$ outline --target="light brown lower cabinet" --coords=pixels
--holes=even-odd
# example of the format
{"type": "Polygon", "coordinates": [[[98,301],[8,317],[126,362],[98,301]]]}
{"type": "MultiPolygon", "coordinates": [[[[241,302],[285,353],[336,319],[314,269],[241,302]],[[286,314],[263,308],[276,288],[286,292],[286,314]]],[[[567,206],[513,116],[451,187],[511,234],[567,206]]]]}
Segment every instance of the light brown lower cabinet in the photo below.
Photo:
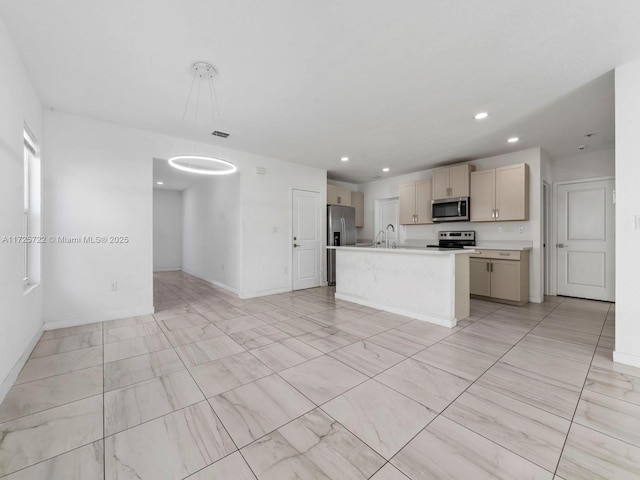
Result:
{"type": "Polygon", "coordinates": [[[497,250],[477,250],[470,258],[470,292],[472,297],[519,305],[527,304],[529,300],[529,251],[497,250]]]}

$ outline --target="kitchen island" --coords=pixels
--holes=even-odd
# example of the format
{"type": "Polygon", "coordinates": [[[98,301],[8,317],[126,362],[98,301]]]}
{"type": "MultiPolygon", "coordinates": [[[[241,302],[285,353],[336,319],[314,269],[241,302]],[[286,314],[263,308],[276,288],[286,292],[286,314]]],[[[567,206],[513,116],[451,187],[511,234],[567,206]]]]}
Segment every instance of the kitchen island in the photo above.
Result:
{"type": "Polygon", "coordinates": [[[470,308],[469,258],[472,250],[461,250],[416,249],[400,248],[395,249],[356,247],[326,247],[336,250],[336,298],[444,326],[454,327],[458,321],[469,316],[470,308]]]}

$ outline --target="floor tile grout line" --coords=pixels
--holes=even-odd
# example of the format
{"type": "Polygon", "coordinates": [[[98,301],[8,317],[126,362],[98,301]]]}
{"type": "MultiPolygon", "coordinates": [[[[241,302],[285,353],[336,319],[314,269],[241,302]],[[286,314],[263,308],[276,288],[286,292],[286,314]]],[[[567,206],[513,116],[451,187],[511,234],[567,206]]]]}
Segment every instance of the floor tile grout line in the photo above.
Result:
{"type": "MultiPolygon", "coordinates": [[[[570,422],[569,424],[569,428],[565,437],[564,443],[559,455],[555,470],[551,473],[555,475],[557,471],[558,466],[562,457],[562,453],[566,444],[567,439],[572,426],[574,422],[573,418],[570,420],[548,411],[539,407],[532,405],[527,402],[523,402],[532,407],[553,415],[557,416],[566,420],[570,422]]],[[[533,327],[501,357],[490,367],[485,372],[485,373],[497,363],[514,348],[538,325],[546,318],[557,308],[565,301],[561,302],[544,317],[533,327]]],[[[515,452],[510,449],[505,447],[498,444],[494,441],[455,421],[456,420],[448,419],[465,428],[502,447],[523,458],[529,462],[533,463],[539,466],[545,470],[550,471],[544,467],[543,467],[515,452]]],[[[575,407],[573,417],[575,417],[575,413],[577,410],[578,405],[582,396],[582,390],[575,407]]],[[[591,363],[587,372],[584,383],[586,382],[591,365],[591,363]]],[[[485,374],[483,374],[475,380],[473,384],[481,378],[485,374]]],[[[592,361],[595,354],[595,347],[594,352],[592,356],[592,361]]],[[[442,411],[441,416],[448,407],[442,411]]],[[[449,406],[453,404],[455,400],[449,404],[449,406]]],[[[604,321],[603,323],[602,329],[604,329],[604,321]]],[[[469,388],[472,386],[470,384],[469,388]]],[[[584,391],[584,384],[583,389],[584,391]]]]}
{"type": "MultiPolygon", "coordinates": [[[[579,422],[575,422],[575,418],[587,382],[597,350],[597,345],[592,355],[591,361],[584,380],[583,385],[581,390],[571,419],[569,428],[565,437],[563,445],[560,451],[560,455],[554,471],[554,475],[557,475],[558,470],[560,466],[562,460],[562,456],[566,447],[568,441],[569,435],[574,424],[579,422]]],[[[600,336],[601,337],[604,330],[604,325],[606,322],[606,318],[612,306],[609,306],[601,329],[600,336]]],[[[592,429],[596,431],[598,430],[592,429]]],[[[600,337],[598,342],[599,343],[600,337]]]]}
{"type": "MultiPolygon", "coordinates": [[[[227,456],[231,455],[237,451],[243,460],[254,476],[255,478],[259,478],[258,477],[238,446],[232,435],[230,433],[227,427],[224,422],[218,415],[208,399],[214,397],[207,397],[206,395],[196,380],[193,376],[191,371],[186,366],[182,358],[176,353],[185,367],[185,368],[189,374],[193,381],[200,391],[208,405],[211,409],[213,413],[221,424],[227,434],[232,442],[236,449],[235,451],[228,454],[224,457],[222,457],[211,464],[204,467],[201,470],[210,466],[218,462],[227,456]]],[[[248,382],[247,384],[241,385],[235,388],[239,388],[243,386],[254,382],[248,382]]],[[[219,395],[235,389],[230,389],[225,392],[221,392],[219,395]]],[[[264,364],[260,359],[254,356],[257,360],[264,364]]],[[[198,472],[194,472],[189,474],[192,475],[198,472]]],[[[275,371],[271,374],[277,374],[275,371]]],[[[266,364],[264,365],[271,370],[266,364]]],[[[247,353],[248,351],[246,348],[245,350],[247,353]]],[[[266,377],[261,377],[264,378],[266,377]]],[[[253,380],[256,381],[258,380],[253,380]]],[[[216,396],[218,395],[213,395],[216,396]]],[[[175,351],[175,347],[174,348],[175,351]]]]}
{"type": "MultiPolygon", "coordinates": [[[[513,346],[517,345],[517,343],[519,343],[522,339],[522,338],[527,337],[525,336],[529,334],[528,333],[526,334],[519,340],[519,341],[515,343],[512,347],[513,349],[513,346]]],[[[507,352],[508,354],[508,351],[512,350],[510,349],[506,352],[504,352],[506,353],[502,356],[506,355],[507,352]]],[[[426,346],[428,347],[424,347],[426,348],[421,350],[421,351],[425,350],[425,349],[430,347],[428,346],[426,346]]],[[[326,355],[331,352],[326,352],[328,353],[323,353],[326,355]]],[[[498,363],[496,362],[500,360],[498,358],[498,360],[493,364],[498,363]]],[[[438,343],[440,343],[438,342],[440,341],[436,342],[433,344],[438,343]]],[[[387,331],[391,329],[386,329],[388,330],[384,330],[387,331]]],[[[361,341],[365,339],[360,339],[362,340],[358,340],[361,341]]],[[[547,317],[546,316],[544,317],[543,318],[543,319],[547,317]]],[[[535,326],[533,327],[532,328],[532,329],[536,327],[535,326]]],[[[279,372],[275,372],[278,374],[279,374],[279,372]]],[[[364,337],[367,338],[371,338],[369,337],[364,337]]],[[[391,327],[394,328],[396,327],[391,327]]],[[[379,332],[382,333],[384,332],[379,332]]],[[[356,343],[358,342],[353,342],[356,343]]],[[[541,319],[540,321],[542,321],[541,319]]],[[[530,329],[529,333],[530,331],[531,331],[530,329]]],[[[501,356],[500,358],[502,358],[501,356]]],[[[352,366],[351,368],[353,368],[352,366]]],[[[489,368],[491,368],[490,366],[489,368]]],[[[370,378],[372,378],[371,376],[370,378]]],[[[480,378],[479,376],[478,378],[480,378]]],[[[354,386],[353,388],[355,388],[354,386]]],[[[313,401],[312,403],[314,403],[313,401]]],[[[557,309],[557,306],[556,307],[557,309]]],[[[539,322],[538,321],[538,323],[539,323],[539,322]]],[[[295,338],[295,337],[294,336],[294,338],[295,338]]],[[[446,337],[445,336],[445,338],[446,338],[446,337]]],[[[337,350],[337,349],[336,348],[336,350],[337,350]]],[[[335,350],[334,349],[334,351],[335,351],[335,350]]],[[[414,353],[414,355],[415,355],[415,354],[414,353]]],[[[404,355],[403,354],[403,356],[404,356],[404,355]]],[[[338,359],[338,361],[339,361],[339,360],[338,359]]],[[[303,363],[304,363],[304,362],[303,361],[303,363]]],[[[390,366],[390,368],[391,368],[391,367],[390,366]]],[[[366,381],[366,380],[365,379],[365,381],[366,381]]],[[[363,383],[364,383],[364,382],[363,381],[363,383]]],[[[475,382],[474,381],[474,383],[475,383],[475,382]]],[[[338,394],[338,396],[339,396],[339,395],[338,394]]],[[[326,402],[325,401],[325,403],[326,403],[326,402]]],[[[436,418],[437,418],[437,417],[436,416],[436,418]]],[[[343,427],[344,427],[344,426],[343,425],[343,427]]],[[[346,427],[345,426],[345,428],[346,428],[346,427]]],[[[503,446],[503,448],[504,448],[504,447],[503,446]]],[[[387,463],[388,463],[388,462],[387,461],[387,463]]]]}
{"type": "MultiPolygon", "coordinates": [[[[2,424],[10,422],[24,418],[28,416],[38,414],[56,408],[63,406],[92,397],[99,395],[99,393],[95,393],[80,397],[70,401],[66,401],[57,405],[45,408],[45,409],[36,411],[23,415],[3,421],[0,421],[0,424],[2,424]]],[[[83,369],[75,370],[65,373],[50,376],[24,383],[15,385],[10,388],[25,386],[39,381],[46,380],[61,376],[80,372],[98,367],[101,367],[101,365],[94,365],[83,369]]]]}
{"type": "MultiPolygon", "coordinates": [[[[98,440],[80,445],[69,450],[60,453],[51,457],[44,459],[32,464],[26,466],[14,471],[4,474],[0,475],[0,479],[5,478],[11,475],[14,475],[25,470],[47,462],[51,460],[55,459],[72,452],[79,450],[95,443],[103,439],[98,439],[98,440]]],[[[71,478],[66,480],[72,480],[71,478]]],[[[104,452],[104,446],[103,449],[104,452]]]]}
{"type": "MultiPolygon", "coordinates": [[[[515,343],[500,357],[491,365],[479,376],[472,383],[463,393],[464,393],[473,385],[479,380],[492,368],[497,364],[510,352],[534,329],[546,318],[547,318],[550,313],[557,308],[557,306],[552,310],[535,325],[515,343]]],[[[553,415],[563,418],[555,413],[549,411],[538,406],[532,405],[528,402],[518,399],[514,399],[524,403],[532,407],[553,415]]],[[[447,407],[457,400],[462,393],[458,397],[451,402],[447,407]]],[[[505,394],[504,395],[510,398],[515,398],[505,394]]]]}
{"type": "MultiPolygon", "coordinates": [[[[499,444],[493,440],[451,419],[450,419],[442,414],[461,396],[469,390],[484,374],[483,372],[475,381],[471,382],[469,386],[454,399],[440,412],[436,412],[436,416],[423,428],[413,437],[399,449],[397,453],[392,456],[389,462],[399,453],[421,433],[426,430],[431,423],[441,416],[442,416],[448,420],[454,422],[462,427],[496,445],[501,448],[506,450],[528,462],[538,466],[544,470],[549,472],[553,474],[554,473],[538,464],[515,452],[509,448],[503,446],[499,444]]],[[[526,334],[519,340],[493,364],[485,371],[485,373],[497,363],[523,339],[527,334],[526,334]]],[[[548,316],[548,314],[541,319],[538,323],[548,316]]],[[[530,331],[538,325],[536,324],[535,326],[531,327],[530,331]]],[[[432,368],[437,368],[436,366],[432,368]]],[[[522,403],[527,403],[526,401],[522,403]]],[[[538,408],[537,406],[533,408],[538,408]]],[[[550,411],[546,413],[551,413],[550,411]]],[[[403,474],[405,473],[401,470],[403,474]]],[[[541,409],[539,410],[546,411],[541,409]]]]}
{"type": "MultiPolygon", "coordinates": [[[[210,464],[206,465],[201,469],[199,471],[212,465],[236,452],[239,452],[248,467],[256,477],[255,473],[242,454],[235,441],[231,435],[223,421],[219,417],[210,403],[208,398],[202,390],[200,386],[193,376],[191,372],[177,352],[174,347],[172,347],[177,356],[192,380],[202,395],[209,408],[210,408],[213,414],[220,423],[231,441],[235,447],[235,451],[229,453],[216,460],[210,464]]],[[[188,408],[194,404],[192,404],[181,409],[175,410],[171,413],[188,408]]],[[[189,474],[190,476],[198,472],[196,471],[189,474]]],[[[134,428],[139,425],[134,426],[129,428],[134,428]]],[[[155,419],[161,418],[162,416],[155,419]]]]}

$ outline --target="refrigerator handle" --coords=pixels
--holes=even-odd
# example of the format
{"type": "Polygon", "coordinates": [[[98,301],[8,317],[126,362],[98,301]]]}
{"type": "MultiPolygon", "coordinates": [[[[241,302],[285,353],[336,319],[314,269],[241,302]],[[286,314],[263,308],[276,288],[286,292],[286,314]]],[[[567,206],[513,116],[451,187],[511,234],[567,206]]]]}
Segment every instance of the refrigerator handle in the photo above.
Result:
{"type": "Polygon", "coordinates": [[[341,247],[346,240],[345,236],[346,232],[346,224],[344,219],[342,216],[341,221],[341,247]]]}

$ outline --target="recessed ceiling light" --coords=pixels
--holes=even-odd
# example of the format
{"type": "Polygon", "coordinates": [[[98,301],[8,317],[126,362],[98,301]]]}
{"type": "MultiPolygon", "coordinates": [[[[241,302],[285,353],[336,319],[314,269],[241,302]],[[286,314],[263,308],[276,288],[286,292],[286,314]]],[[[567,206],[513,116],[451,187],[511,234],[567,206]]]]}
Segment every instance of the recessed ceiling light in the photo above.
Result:
{"type": "Polygon", "coordinates": [[[585,150],[588,147],[585,145],[580,145],[579,144],[578,149],[581,151],[585,150]]]}
{"type": "Polygon", "coordinates": [[[162,181],[158,181],[157,183],[156,181],[157,185],[163,185],[163,182],[162,181]]]}
{"type": "Polygon", "coordinates": [[[390,169],[387,167],[386,167],[381,170],[384,172],[389,172],[390,169]]]}
{"type": "Polygon", "coordinates": [[[507,140],[509,144],[510,143],[514,143],[519,141],[519,137],[512,137],[507,140]]]}
{"type": "Polygon", "coordinates": [[[479,113],[478,113],[473,117],[477,120],[479,120],[484,119],[488,117],[488,113],[486,112],[481,112],[479,113]]]}
{"type": "Polygon", "coordinates": [[[349,158],[345,156],[343,157],[341,157],[341,161],[344,162],[350,161],[349,160],[349,158]]]}

